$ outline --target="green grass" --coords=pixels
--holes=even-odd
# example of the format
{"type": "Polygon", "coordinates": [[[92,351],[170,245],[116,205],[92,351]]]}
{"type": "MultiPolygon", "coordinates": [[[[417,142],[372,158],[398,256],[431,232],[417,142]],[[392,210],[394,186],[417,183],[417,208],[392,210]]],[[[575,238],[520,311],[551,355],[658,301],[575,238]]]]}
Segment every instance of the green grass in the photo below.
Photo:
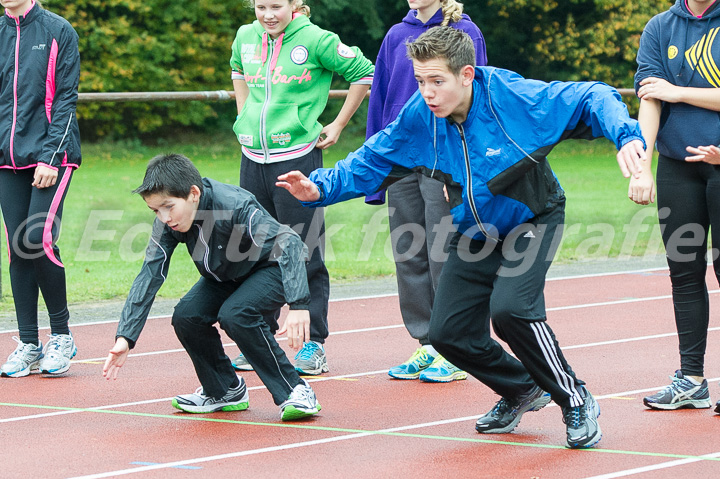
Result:
{"type": "MultiPolygon", "coordinates": [[[[238,184],[240,153],[233,137],[219,139],[181,138],[174,142],[151,147],[135,143],[83,144],[83,166],[74,175],[64,209],[62,233],[59,242],[67,273],[69,299],[71,303],[123,298],[140,267],[153,216],[139,196],[129,193],[141,182],[147,160],[156,154],[173,151],[184,154],[193,160],[202,174],[227,183],[238,184]]],[[[627,181],[622,177],[616,164],[614,147],[607,141],[590,142],[565,142],[552,153],[550,161],[568,195],[567,219],[568,230],[556,261],[563,262],[604,258],[630,252],[635,255],[659,252],[656,207],[639,207],[627,199],[627,181]],[[642,232],[631,249],[622,247],[626,237],[623,227],[638,213],[645,216],[643,223],[648,231],[642,232]],[[597,231],[605,231],[601,242],[597,231]]],[[[332,282],[394,274],[394,265],[389,247],[386,206],[367,206],[361,198],[326,208],[328,236],[327,263],[332,282]],[[376,235],[366,226],[375,219],[381,226],[376,235]]],[[[199,277],[182,246],[173,257],[168,280],[160,291],[160,297],[179,298],[199,277]]],[[[325,165],[330,166],[361,144],[362,138],[347,136],[340,144],[325,152],[325,165]]],[[[2,273],[3,307],[12,307],[6,258],[3,254],[2,273]]]]}

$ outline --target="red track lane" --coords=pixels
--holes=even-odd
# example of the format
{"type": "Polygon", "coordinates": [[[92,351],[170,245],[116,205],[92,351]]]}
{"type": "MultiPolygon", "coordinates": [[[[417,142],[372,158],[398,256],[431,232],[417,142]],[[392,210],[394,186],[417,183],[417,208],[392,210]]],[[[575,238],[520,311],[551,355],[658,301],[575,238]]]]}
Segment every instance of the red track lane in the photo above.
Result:
{"type": "MultiPolygon", "coordinates": [[[[642,405],[641,397],[666,384],[679,362],[667,271],[549,280],[545,291],[550,323],[577,375],[586,381],[601,405],[603,438],[596,450],[574,451],[563,448],[565,430],[559,407],[550,406],[539,412],[526,414],[513,434],[481,435],[474,432],[474,420],[493,406],[498,397],[475,379],[443,385],[389,379],[384,370],[406,359],[417,346],[402,326],[396,296],[334,302],[330,306],[331,335],[326,346],[331,372],[312,384],[324,409],[315,419],[294,423],[281,423],[277,407],[254,373],[242,373],[250,388],[250,409],[244,412],[189,416],[171,408],[169,397],[192,391],[198,386],[189,359],[176,340],[168,318],[150,319],[136,348],[115,382],[101,378],[102,363],[113,341],[116,324],[83,325],[72,328],[80,351],[67,377],[47,378],[35,374],[26,379],[0,379],[0,440],[3,477],[116,477],[163,478],[238,477],[263,478],[308,475],[319,478],[351,477],[416,477],[561,478],[610,477],[674,478],[681,476],[720,477],[720,416],[709,410],[651,412],[642,405]],[[649,468],[643,473],[627,474],[637,468],[649,468]],[[697,458],[715,453],[715,459],[697,458]]],[[[720,329],[718,296],[713,293],[706,374],[710,379],[720,377],[720,329]]],[[[710,388],[714,401],[720,397],[716,380],[710,388]]],[[[9,346],[11,333],[2,333],[0,345],[9,346]]],[[[238,349],[226,339],[228,354],[232,357],[238,349]]]]}

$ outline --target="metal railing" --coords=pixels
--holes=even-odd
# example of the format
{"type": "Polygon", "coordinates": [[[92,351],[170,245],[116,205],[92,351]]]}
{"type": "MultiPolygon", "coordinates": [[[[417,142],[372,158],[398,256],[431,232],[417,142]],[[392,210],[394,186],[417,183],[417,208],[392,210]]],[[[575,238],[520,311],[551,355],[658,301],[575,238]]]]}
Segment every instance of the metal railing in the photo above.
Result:
{"type": "MultiPolygon", "coordinates": [[[[186,91],[164,92],[124,92],[92,93],[79,93],[78,103],[104,102],[135,102],[172,101],[227,101],[235,99],[234,91],[224,90],[217,90],[215,91],[186,91]]],[[[347,97],[348,90],[330,90],[329,95],[329,99],[338,99],[347,97]]],[[[635,97],[635,91],[632,89],[618,89],[619,93],[624,97],[635,97]]]]}

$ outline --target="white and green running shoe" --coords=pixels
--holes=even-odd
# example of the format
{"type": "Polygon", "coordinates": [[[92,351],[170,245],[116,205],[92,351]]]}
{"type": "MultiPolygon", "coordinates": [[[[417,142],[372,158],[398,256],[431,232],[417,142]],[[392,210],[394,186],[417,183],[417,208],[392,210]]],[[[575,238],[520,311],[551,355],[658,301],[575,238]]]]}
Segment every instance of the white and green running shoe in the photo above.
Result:
{"type": "Polygon", "coordinates": [[[467,379],[468,374],[451,363],[446,359],[442,355],[438,354],[433,362],[425,369],[420,372],[419,379],[424,382],[434,382],[443,383],[467,379]]]}
{"type": "Polygon", "coordinates": [[[296,420],[311,416],[318,413],[321,409],[314,392],[310,386],[305,380],[301,378],[301,383],[296,386],[290,394],[287,400],[280,405],[281,415],[281,419],[284,421],[296,420]]]}
{"type": "Polygon", "coordinates": [[[198,388],[195,393],[176,396],[172,401],[173,407],[189,413],[210,413],[220,411],[241,411],[249,408],[249,396],[244,379],[239,377],[240,384],[234,388],[230,388],[222,398],[215,398],[205,395],[202,387],[198,388]]]}

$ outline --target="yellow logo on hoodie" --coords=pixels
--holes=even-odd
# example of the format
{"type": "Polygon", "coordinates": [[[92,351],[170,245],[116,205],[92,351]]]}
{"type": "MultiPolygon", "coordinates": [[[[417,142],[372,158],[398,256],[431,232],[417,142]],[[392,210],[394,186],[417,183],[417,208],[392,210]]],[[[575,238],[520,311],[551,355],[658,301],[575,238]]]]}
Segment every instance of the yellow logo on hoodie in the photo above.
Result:
{"type": "Polygon", "coordinates": [[[685,57],[692,68],[697,70],[700,75],[714,87],[720,87],[720,71],[712,55],[712,46],[720,28],[720,27],[712,29],[685,52],[685,57]]]}
{"type": "Polygon", "coordinates": [[[668,57],[671,61],[673,59],[677,56],[678,52],[678,48],[676,46],[672,45],[668,48],[668,57]]]}

